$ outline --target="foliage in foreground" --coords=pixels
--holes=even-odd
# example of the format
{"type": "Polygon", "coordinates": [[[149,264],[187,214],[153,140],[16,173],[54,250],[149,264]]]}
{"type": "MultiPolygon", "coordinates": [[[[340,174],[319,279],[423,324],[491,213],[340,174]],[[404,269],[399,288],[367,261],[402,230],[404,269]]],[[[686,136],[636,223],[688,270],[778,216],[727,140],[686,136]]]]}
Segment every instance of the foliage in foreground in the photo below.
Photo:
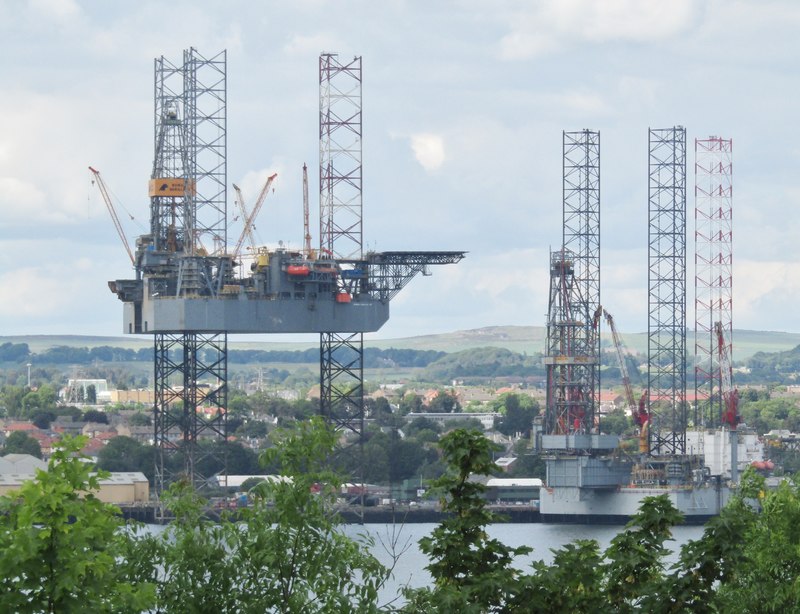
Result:
{"type": "MultiPolygon", "coordinates": [[[[370,554],[371,542],[365,537],[347,538],[331,511],[338,481],[325,464],[335,444],[335,434],[317,419],[282,432],[262,461],[281,468],[282,479],[258,484],[252,492],[255,504],[234,521],[215,523],[205,519],[206,503],[181,482],[172,487],[168,499],[176,520],[159,535],[124,526],[117,509],[94,498],[99,478],[77,454],[84,442],[67,438],[51,459],[50,468],[0,502],[0,611],[19,612],[378,612],[398,609],[379,602],[379,591],[391,573],[370,554]]],[[[514,567],[515,557],[529,553],[529,548],[512,548],[489,536],[488,525],[499,520],[484,507],[481,485],[469,478],[492,471],[492,445],[476,431],[456,430],[441,438],[441,450],[449,471],[434,485],[448,516],[419,546],[428,557],[432,586],[405,590],[402,612],[530,613],[563,612],[592,613],[732,613],[800,611],[800,483],[788,480],[773,492],[765,492],[763,479],[753,472],[744,473],[741,491],[718,517],[709,522],[701,539],[684,544],[674,564],[665,562],[672,528],[681,518],[666,496],[647,498],[638,513],[603,552],[595,540],[580,540],[553,551],[552,563],[534,562],[526,571],[514,567]]]]}
{"type": "Polygon", "coordinates": [[[743,475],[741,494],[733,499],[720,516],[708,521],[702,538],[684,544],[675,563],[666,564],[672,527],[682,519],[666,495],[646,498],[639,511],[603,552],[595,540],[579,540],[554,551],[552,563],[535,562],[527,574],[512,567],[514,557],[528,550],[509,548],[487,536],[487,525],[497,520],[485,510],[479,484],[468,481],[471,474],[487,474],[493,469],[490,444],[478,434],[455,430],[440,440],[449,472],[436,483],[444,508],[453,514],[419,544],[431,560],[428,568],[434,580],[433,586],[406,591],[408,612],[568,612],[608,614],[642,612],[657,614],[690,612],[703,613],[800,612],[800,486],[797,481],[785,482],[775,493],[765,493],[763,479],[750,470],[743,475]]]}
{"type": "Polygon", "coordinates": [[[347,611],[378,612],[378,592],[390,573],[369,552],[371,542],[365,537],[353,539],[345,535],[331,509],[338,483],[337,477],[326,469],[326,462],[335,447],[335,433],[316,417],[290,430],[277,431],[277,446],[265,452],[262,463],[279,465],[282,479],[262,482],[251,491],[253,504],[229,522],[216,523],[204,517],[204,502],[195,495],[187,484],[177,483],[169,491],[168,504],[176,519],[159,537],[141,536],[136,540],[134,559],[148,563],[141,570],[157,583],[157,606],[159,612],[206,612],[225,613],[252,612],[331,613],[347,611]]]}
{"type": "Polygon", "coordinates": [[[50,459],[47,471],[37,471],[35,480],[24,483],[14,495],[0,498],[0,612],[86,612],[88,603],[92,612],[140,612],[149,607],[154,593],[154,585],[147,583],[133,583],[128,580],[125,566],[116,564],[123,553],[123,541],[119,536],[123,522],[116,507],[100,502],[93,493],[97,491],[99,480],[107,474],[91,474],[91,466],[77,455],[86,442],[86,437],[65,437],[50,459]]]}

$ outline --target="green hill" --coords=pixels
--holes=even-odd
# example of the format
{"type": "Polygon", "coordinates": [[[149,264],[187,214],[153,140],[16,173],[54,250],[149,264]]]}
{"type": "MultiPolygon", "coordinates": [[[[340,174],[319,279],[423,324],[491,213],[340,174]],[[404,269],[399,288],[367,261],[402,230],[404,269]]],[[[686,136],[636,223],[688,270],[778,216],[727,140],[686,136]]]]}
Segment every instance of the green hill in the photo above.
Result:
{"type": "MultiPolygon", "coordinates": [[[[542,353],[545,345],[545,328],[530,326],[495,326],[483,328],[420,336],[392,339],[372,339],[367,335],[364,342],[367,347],[441,351],[452,353],[482,347],[494,347],[507,349],[521,354],[532,355],[542,353]]],[[[0,336],[0,343],[27,343],[32,353],[40,353],[50,348],[59,346],[92,348],[102,346],[110,346],[136,350],[153,346],[149,336],[98,337],[77,335],[31,335],[27,336],[0,336]]],[[[767,331],[735,330],[733,336],[734,345],[733,360],[742,362],[760,351],[766,353],[789,351],[800,345],[800,333],[767,331]]],[[[229,349],[288,350],[302,350],[315,347],[315,341],[289,342],[272,342],[266,334],[265,341],[237,341],[235,336],[230,338],[229,349]]],[[[647,347],[647,333],[622,333],[623,340],[630,351],[645,355],[647,347]]],[[[691,355],[694,350],[694,335],[690,332],[687,336],[687,350],[691,355]]],[[[610,334],[602,331],[603,344],[610,344],[610,334]]]]}

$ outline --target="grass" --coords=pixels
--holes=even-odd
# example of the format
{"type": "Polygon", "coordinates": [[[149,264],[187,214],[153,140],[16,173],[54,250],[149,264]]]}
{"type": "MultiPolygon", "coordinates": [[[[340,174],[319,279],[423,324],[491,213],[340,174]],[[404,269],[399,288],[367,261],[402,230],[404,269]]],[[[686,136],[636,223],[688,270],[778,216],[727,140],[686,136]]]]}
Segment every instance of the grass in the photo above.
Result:
{"type": "MultiPolygon", "coordinates": [[[[365,347],[444,351],[450,353],[481,347],[501,347],[518,353],[531,355],[542,353],[545,346],[545,328],[530,326],[496,326],[476,329],[397,339],[371,339],[369,334],[365,336],[365,347]]],[[[28,336],[0,336],[0,343],[27,343],[32,353],[40,353],[54,346],[85,347],[110,346],[136,350],[152,346],[152,338],[148,336],[99,337],[76,335],[32,335],[28,336]]],[[[790,350],[800,345],[800,333],[769,331],[735,330],[733,336],[734,344],[733,361],[743,361],[758,352],[774,352],[790,350]]],[[[318,342],[312,339],[298,342],[270,342],[265,334],[265,341],[237,341],[235,336],[229,339],[229,349],[240,350],[302,350],[318,347],[318,342]]],[[[629,350],[644,355],[647,350],[647,333],[622,333],[623,340],[629,350]]],[[[690,331],[687,335],[687,350],[690,355],[694,353],[694,334],[690,331]]],[[[611,344],[610,334],[604,331],[601,335],[604,344],[611,344]]]]}

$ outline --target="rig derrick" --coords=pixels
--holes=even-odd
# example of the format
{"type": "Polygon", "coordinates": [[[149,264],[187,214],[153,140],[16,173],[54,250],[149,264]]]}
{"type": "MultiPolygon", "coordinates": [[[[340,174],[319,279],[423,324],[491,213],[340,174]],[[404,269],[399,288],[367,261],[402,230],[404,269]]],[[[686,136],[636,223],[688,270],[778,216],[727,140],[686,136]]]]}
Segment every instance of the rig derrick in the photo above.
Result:
{"type": "MultiPolygon", "coordinates": [[[[243,272],[238,251],[256,210],[245,221],[245,229],[235,249],[229,251],[227,221],[226,52],[207,59],[193,49],[185,50],[182,63],[173,64],[162,57],[155,61],[154,165],[150,183],[150,231],[136,239],[133,278],[112,280],[108,286],[123,304],[123,333],[153,335],[155,355],[154,439],[157,450],[155,491],[158,497],[170,483],[181,476],[201,488],[213,477],[225,485],[226,469],[209,474],[208,456],[224,467],[227,438],[227,334],[251,333],[320,333],[321,412],[338,426],[348,426],[360,436],[363,431],[363,395],[345,399],[355,413],[337,422],[343,386],[337,383],[337,351],[327,341],[336,336],[363,339],[363,333],[377,331],[389,318],[389,302],[417,273],[427,274],[429,266],[459,262],[466,252],[407,252],[361,253],[360,243],[360,57],[358,64],[358,223],[339,224],[336,205],[338,196],[327,188],[338,182],[321,182],[321,229],[359,227],[358,246],[342,256],[332,233],[321,234],[319,250],[310,249],[306,195],[304,199],[304,250],[256,248],[250,270],[243,272]]],[[[356,377],[357,386],[347,385],[348,391],[360,390],[364,372],[347,364],[344,369],[356,377]]],[[[325,163],[329,173],[336,170],[336,151],[329,147],[325,163]]],[[[346,195],[346,209],[353,213],[353,194],[346,195]]],[[[324,54],[319,61],[337,62],[335,54],[324,54]]],[[[353,160],[353,146],[343,148],[353,160]]]]}

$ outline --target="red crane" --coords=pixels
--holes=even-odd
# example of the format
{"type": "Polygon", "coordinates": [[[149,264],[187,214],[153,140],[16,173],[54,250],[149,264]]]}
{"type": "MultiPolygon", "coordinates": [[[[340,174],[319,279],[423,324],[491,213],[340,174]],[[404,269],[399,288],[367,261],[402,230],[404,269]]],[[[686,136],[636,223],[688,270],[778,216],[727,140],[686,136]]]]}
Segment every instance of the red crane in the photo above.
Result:
{"type": "Polygon", "coordinates": [[[714,325],[717,340],[720,375],[720,385],[722,398],[724,407],[721,420],[723,424],[728,424],[731,430],[736,430],[739,421],[738,408],[739,395],[737,389],[733,387],[732,378],[732,367],[729,352],[729,347],[725,339],[722,321],[717,321],[714,325]]]}
{"type": "Polygon", "coordinates": [[[740,420],[738,412],[738,403],[739,399],[738,390],[733,387],[732,376],[732,368],[728,344],[726,341],[722,322],[718,321],[713,324],[716,335],[720,373],[720,386],[723,403],[721,422],[729,426],[730,440],[731,480],[733,484],[738,483],[738,439],[737,426],[740,420]]]}

